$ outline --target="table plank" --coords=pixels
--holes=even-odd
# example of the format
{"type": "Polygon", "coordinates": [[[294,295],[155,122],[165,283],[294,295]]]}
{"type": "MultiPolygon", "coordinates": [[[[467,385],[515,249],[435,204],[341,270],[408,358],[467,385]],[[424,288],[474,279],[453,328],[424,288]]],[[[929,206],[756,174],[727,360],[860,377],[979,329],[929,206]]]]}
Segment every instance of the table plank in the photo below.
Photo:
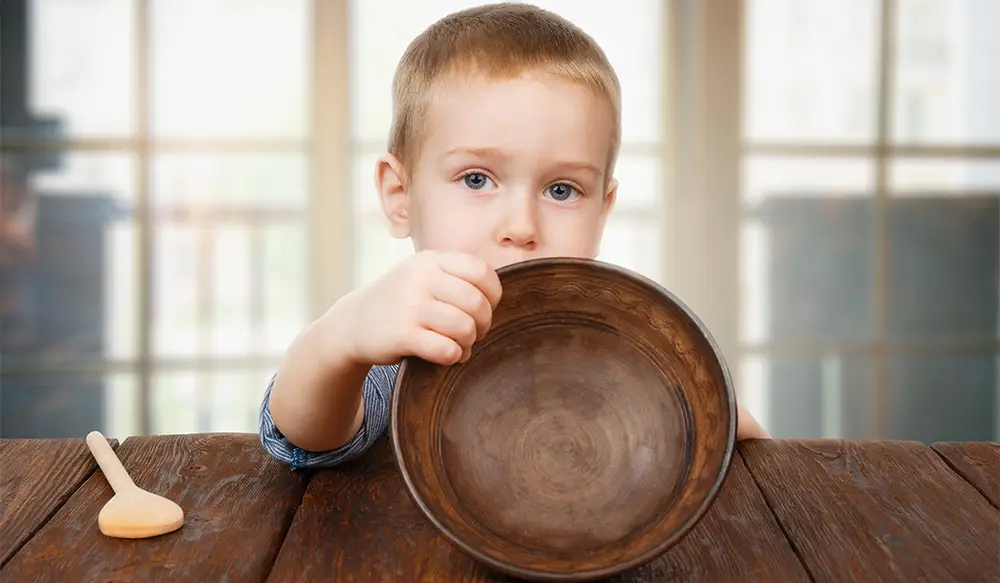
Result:
{"type": "Polygon", "coordinates": [[[678,545],[650,564],[614,579],[623,583],[649,583],[662,581],[761,582],[810,581],[807,572],[785,536],[747,469],[744,461],[737,451],[726,480],[715,501],[703,518],[678,545]]]}
{"type": "Polygon", "coordinates": [[[334,469],[317,471],[311,480],[267,582],[335,581],[347,583],[366,581],[453,581],[457,583],[489,581],[489,574],[457,551],[435,533],[406,494],[387,439],[382,438],[361,459],[334,469]]]}
{"type": "Polygon", "coordinates": [[[1000,511],[990,505],[974,488],[946,465],[928,446],[913,442],[848,442],[833,440],[777,441],[742,442],[740,449],[750,471],[816,582],[867,581],[1000,581],[1000,511]]]}
{"type": "MultiPolygon", "coordinates": [[[[271,574],[269,583],[308,581],[368,582],[373,581],[444,581],[466,582],[513,581],[473,561],[448,543],[420,513],[407,494],[388,444],[383,439],[360,461],[337,469],[320,471],[312,479],[271,574]]],[[[642,583],[656,581],[808,581],[808,575],[789,544],[741,460],[737,457],[715,504],[697,526],[675,548],[645,566],[613,579],[619,583],[642,583]]]]}
{"type": "Polygon", "coordinates": [[[996,507],[1000,510],[1000,443],[990,442],[939,442],[932,444],[932,448],[936,450],[950,466],[981,492],[996,507]]]}
{"type": "MultiPolygon", "coordinates": [[[[96,469],[97,465],[90,453],[83,438],[62,439],[0,440],[0,510],[0,567],[6,564],[9,560],[52,516],[96,469]]],[[[108,439],[113,449],[118,446],[117,439],[108,439]]]]}
{"type": "Polygon", "coordinates": [[[138,486],[176,501],[185,511],[185,523],[180,530],[151,539],[128,540],[106,537],[98,531],[97,514],[113,493],[102,472],[96,472],[0,572],[0,580],[25,582],[34,581],[221,581],[236,582],[265,580],[303,493],[306,478],[267,456],[254,435],[211,434],[128,438],[118,449],[118,455],[138,486]]]}

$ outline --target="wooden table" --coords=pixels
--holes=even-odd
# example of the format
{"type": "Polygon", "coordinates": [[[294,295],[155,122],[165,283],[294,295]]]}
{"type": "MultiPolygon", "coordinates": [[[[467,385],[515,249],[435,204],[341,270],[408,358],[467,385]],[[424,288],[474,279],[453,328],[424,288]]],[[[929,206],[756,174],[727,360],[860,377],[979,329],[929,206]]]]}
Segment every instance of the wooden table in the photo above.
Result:
{"type": "MultiPolygon", "coordinates": [[[[177,501],[186,510],[186,523],[179,531],[153,539],[131,541],[107,538],[99,533],[96,518],[112,491],[86,449],[84,440],[0,440],[0,582],[23,583],[38,581],[79,582],[142,581],[225,582],[380,581],[506,581],[455,550],[430,526],[409,499],[385,442],[363,460],[343,468],[312,473],[293,472],[265,455],[254,435],[212,434],[129,438],[112,444],[138,485],[177,501]]],[[[714,506],[680,544],[649,564],[614,579],[619,582],[676,581],[843,581],[960,582],[1000,581],[1000,443],[939,443],[931,447],[911,442],[775,441],[742,443],[714,506]]]]}

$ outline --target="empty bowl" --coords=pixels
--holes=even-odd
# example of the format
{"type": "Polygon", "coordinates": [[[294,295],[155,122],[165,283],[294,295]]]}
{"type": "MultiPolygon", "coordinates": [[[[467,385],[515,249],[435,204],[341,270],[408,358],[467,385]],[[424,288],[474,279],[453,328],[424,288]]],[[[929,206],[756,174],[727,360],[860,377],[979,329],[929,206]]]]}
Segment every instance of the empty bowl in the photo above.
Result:
{"type": "Polygon", "coordinates": [[[489,333],[473,347],[470,361],[447,368],[409,357],[401,364],[392,400],[391,432],[397,463],[413,502],[443,535],[468,556],[503,573],[538,581],[582,581],[605,577],[643,565],[673,546],[695,525],[713,501],[729,468],[736,432],[736,401],[732,382],[721,353],[701,321],[672,294],[639,274],[595,260],[558,258],[526,261],[497,270],[504,290],[489,333]]]}

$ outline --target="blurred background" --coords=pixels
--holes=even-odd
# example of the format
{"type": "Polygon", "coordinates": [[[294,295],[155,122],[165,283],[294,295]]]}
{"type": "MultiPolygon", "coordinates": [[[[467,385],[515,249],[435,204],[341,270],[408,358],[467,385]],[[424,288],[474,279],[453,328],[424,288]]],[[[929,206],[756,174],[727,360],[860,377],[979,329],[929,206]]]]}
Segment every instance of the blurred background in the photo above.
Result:
{"type": "MultiPolygon", "coordinates": [[[[208,431],[255,431],[262,392],[293,335],[346,291],[364,284],[410,252],[409,242],[392,240],[383,225],[372,183],[373,158],[384,149],[391,114],[390,85],[395,64],[408,42],[435,19],[476,2],[444,0],[3,0],[0,4],[2,204],[0,212],[0,437],[82,436],[96,427],[111,436],[208,431]]],[[[993,0],[548,0],[536,2],[578,23],[602,44],[620,76],[624,94],[624,142],[618,172],[620,201],[608,227],[600,258],[637,270],[672,289],[704,319],[723,349],[741,400],[778,437],[901,438],[923,440],[1000,440],[1000,34],[1000,3],[993,0]]]]}

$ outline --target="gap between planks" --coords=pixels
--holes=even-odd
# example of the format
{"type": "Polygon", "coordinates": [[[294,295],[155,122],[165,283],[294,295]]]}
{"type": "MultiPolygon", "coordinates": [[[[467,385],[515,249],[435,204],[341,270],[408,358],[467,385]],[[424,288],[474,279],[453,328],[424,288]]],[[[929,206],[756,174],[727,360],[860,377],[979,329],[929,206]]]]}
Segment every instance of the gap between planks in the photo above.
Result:
{"type": "MultiPolygon", "coordinates": [[[[940,449],[935,446],[950,443],[948,442],[935,442],[928,446],[937,456],[943,460],[948,468],[955,473],[971,486],[991,505],[998,510],[1000,510],[1000,505],[991,498],[987,493],[982,490],[982,487],[965,474],[960,468],[956,466],[953,460],[949,457],[940,449]]],[[[949,442],[955,444],[960,444],[963,442],[949,442]]],[[[999,472],[1000,468],[996,468],[999,472]]]]}
{"type": "MultiPolygon", "coordinates": [[[[781,531],[785,537],[810,580],[815,583],[817,580],[808,563],[804,558],[801,550],[793,538],[789,533],[786,526],[779,516],[772,505],[771,501],[764,491],[760,484],[757,473],[751,468],[751,464],[744,459],[744,463],[754,485],[781,531]]],[[[740,451],[740,441],[735,448],[740,451]]]]}
{"type": "MultiPolygon", "coordinates": [[[[89,471],[82,475],[68,492],[63,500],[52,508],[51,511],[34,523],[28,534],[12,551],[8,557],[0,562],[0,570],[16,556],[52,519],[73,497],[80,489],[96,472],[101,470],[91,454],[90,458],[94,466],[89,471]]],[[[111,439],[109,445],[115,452],[122,442],[117,439],[111,439]]],[[[85,442],[84,438],[79,439],[85,442]]]]}
{"type": "Polygon", "coordinates": [[[304,475],[302,491],[294,511],[283,526],[283,530],[281,534],[281,543],[273,557],[271,563],[268,567],[261,581],[269,581],[271,577],[276,564],[287,542],[289,532],[303,506],[303,501],[310,485],[318,470],[313,469],[299,470],[293,470],[289,468],[287,471],[294,472],[298,472],[304,475]]]}

